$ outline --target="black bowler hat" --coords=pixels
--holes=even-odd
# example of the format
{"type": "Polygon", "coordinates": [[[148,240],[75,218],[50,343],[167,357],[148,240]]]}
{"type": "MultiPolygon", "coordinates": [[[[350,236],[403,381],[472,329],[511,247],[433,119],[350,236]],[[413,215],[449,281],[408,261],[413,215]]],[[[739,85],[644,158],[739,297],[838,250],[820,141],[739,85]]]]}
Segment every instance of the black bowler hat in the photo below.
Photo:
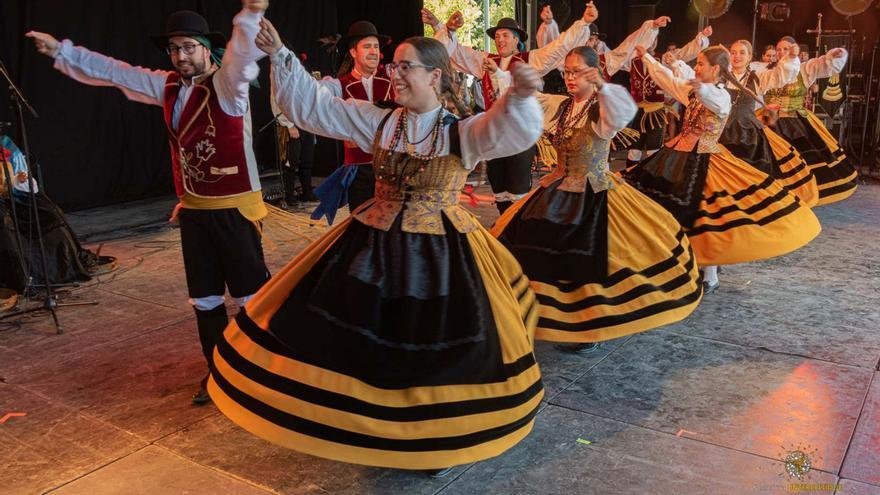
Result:
{"type": "Polygon", "coordinates": [[[391,38],[386,35],[379,34],[376,27],[372,22],[366,21],[356,21],[349,26],[347,34],[338,42],[344,47],[351,48],[353,43],[355,43],[361,39],[372,36],[376,37],[382,45],[387,44],[391,38]]]}
{"type": "Polygon", "coordinates": [[[490,28],[486,31],[489,36],[494,38],[495,32],[500,29],[506,29],[517,32],[518,35],[521,42],[526,42],[528,38],[528,34],[519,25],[514,19],[505,17],[500,19],[495,27],[490,28]]]}
{"type": "Polygon", "coordinates": [[[152,35],[149,37],[161,50],[165,51],[168,45],[168,41],[171,37],[180,36],[190,37],[201,36],[207,38],[213,46],[210,48],[223,48],[226,44],[226,37],[220,32],[209,31],[208,24],[204,17],[195,12],[187,10],[183,10],[172,13],[166,18],[166,29],[164,34],[152,35]]]}
{"type": "Polygon", "coordinates": [[[604,41],[606,38],[606,34],[601,32],[600,31],[598,27],[595,23],[591,23],[589,26],[591,36],[597,36],[599,39],[604,41]]]}

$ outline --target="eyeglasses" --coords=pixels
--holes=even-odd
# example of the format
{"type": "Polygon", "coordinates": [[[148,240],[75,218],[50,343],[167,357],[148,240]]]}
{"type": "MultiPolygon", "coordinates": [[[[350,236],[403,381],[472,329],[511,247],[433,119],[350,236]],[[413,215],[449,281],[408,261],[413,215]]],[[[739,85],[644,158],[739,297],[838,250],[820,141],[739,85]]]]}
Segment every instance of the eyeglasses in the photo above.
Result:
{"type": "Polygon", "coordinates": [[[193,55],[198,47],[202,45],[189,43],[181,46],[178,46],[171,44],[166,47],[166,53],[170,55],[179,55],[180,51],[187,55],[193,55]]]}
{"type": "Polygon", "coordinates": [[[573,71],[567,70],[563,70],[562,75],[563,79],[571,78],[575,78],[581,75],[586,72],[590,68],[584,68],[573,71]]]}
{"type": "Polygon", "coordinates": [[[423,68],[429,70],[435,69],[437,67],[411,62],[402,61],[404,62],[392,62],[385,65],[386,74],[390,77],[393,77],[394,73],[398,72],[401,77],[406,77],[410,70],[414,68],[423,68]]]}

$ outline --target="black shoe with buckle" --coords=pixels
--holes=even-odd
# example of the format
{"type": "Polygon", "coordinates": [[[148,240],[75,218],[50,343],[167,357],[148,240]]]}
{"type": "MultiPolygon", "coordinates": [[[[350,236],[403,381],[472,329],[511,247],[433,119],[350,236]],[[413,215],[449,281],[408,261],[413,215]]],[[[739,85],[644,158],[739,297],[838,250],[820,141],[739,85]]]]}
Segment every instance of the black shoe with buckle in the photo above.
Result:
{"type": "Polygon", "coordinates": [[[707,282],[703,282],[703,293],[704,295],[708,295],[716,291],[720,286],[720,282],[714,284],[710,284],[707,282]]]}

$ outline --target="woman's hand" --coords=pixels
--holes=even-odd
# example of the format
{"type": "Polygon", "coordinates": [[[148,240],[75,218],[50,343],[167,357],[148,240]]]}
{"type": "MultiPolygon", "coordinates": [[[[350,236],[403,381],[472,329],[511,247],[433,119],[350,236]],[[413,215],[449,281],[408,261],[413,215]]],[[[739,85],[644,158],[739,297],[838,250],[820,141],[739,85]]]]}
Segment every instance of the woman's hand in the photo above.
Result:
{"type": "Polygon", "coordinates": [[[283,45],[279,34],[270,21],[264,18],[260,20],[260,30],[255,39],[256,46],[261,50],[271,56],[278,52],[283,45]]]}

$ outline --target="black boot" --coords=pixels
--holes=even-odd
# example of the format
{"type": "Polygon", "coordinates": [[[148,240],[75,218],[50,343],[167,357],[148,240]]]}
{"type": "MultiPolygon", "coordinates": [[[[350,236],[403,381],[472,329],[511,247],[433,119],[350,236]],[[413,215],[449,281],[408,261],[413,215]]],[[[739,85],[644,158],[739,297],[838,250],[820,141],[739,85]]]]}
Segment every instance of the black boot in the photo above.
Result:
{"type": "MultiPolygon", "coordinates": [[[[228,318],[225,305],[221,305],[213,309],[205,311],[195,309],[198,331],[203,353],[210,369],[210,365],[212,362],[213,353],[217,340],[222,337],[222,334],[228,324],[228,318]]],[[[206,391],[207,376],[201,382],[199,391],[193,397],[193,402],[198,405],[206,403],[211,400],[206,391]]]]}
{"type": "Polygon", "coordinates": [[[555,346],[558,350],[569,353],[576,354],[587,354],[593,352],[599,348],[600,344],[598,343],[576,343],[574,344],[558,344],[555,346]]]}
{"type": "Polygon", "coordinates": [[[506,210],[513,204],[511,201],[496,201],[496,206],[499,211],[499,214],[503,215],[506,210]]]}

